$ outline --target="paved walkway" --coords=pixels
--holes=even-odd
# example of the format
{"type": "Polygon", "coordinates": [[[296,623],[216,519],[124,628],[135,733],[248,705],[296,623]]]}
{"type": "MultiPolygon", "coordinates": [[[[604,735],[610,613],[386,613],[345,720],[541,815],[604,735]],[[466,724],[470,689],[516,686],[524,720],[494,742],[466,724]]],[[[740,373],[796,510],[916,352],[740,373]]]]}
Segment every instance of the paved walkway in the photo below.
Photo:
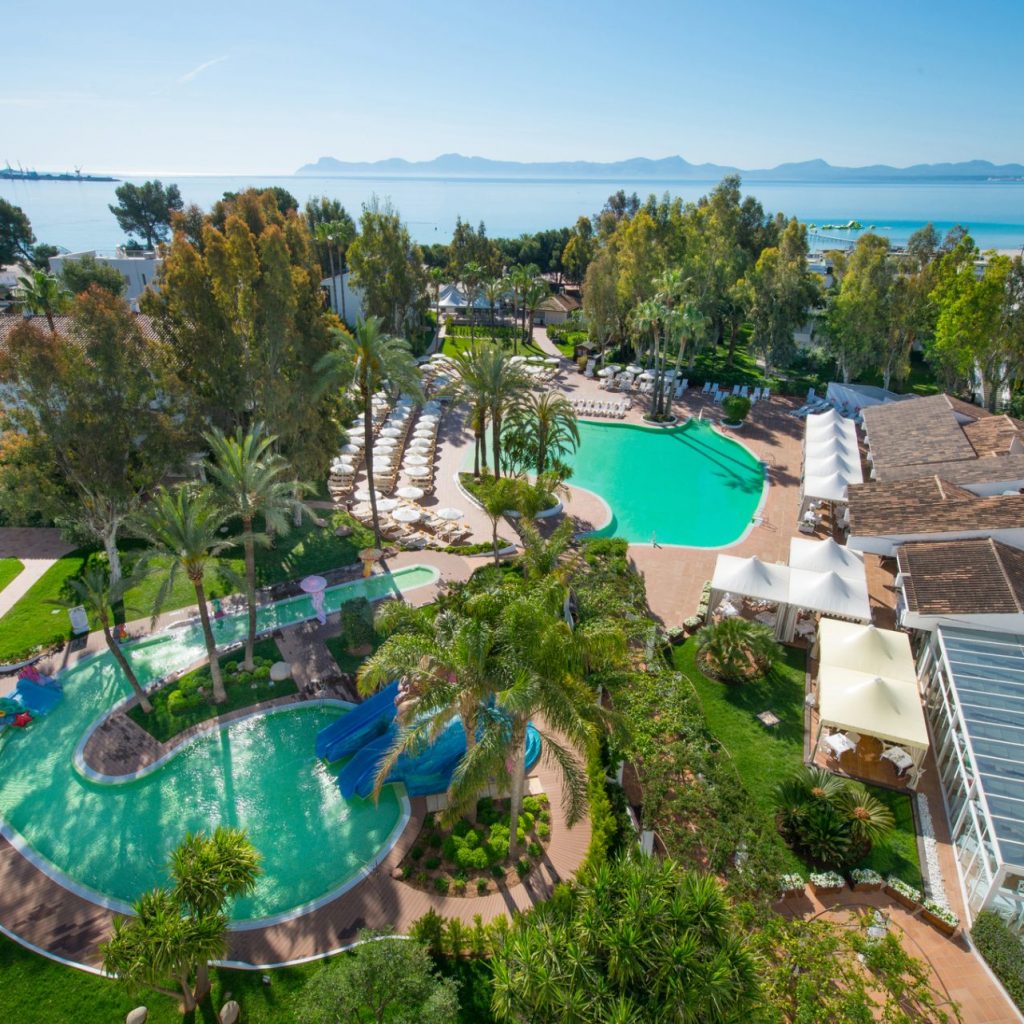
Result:
{"type": "Polygon", "coordinates": [[[965,1024],[1020,1024],[1022,1017],[990,974],[987,967],[965,936],[948,937],[882,892],[854,892],[848,888],[823,900],[808,887],[802,896],[781,901],[776,907],[783,914],[808,918],[822,917],[838,923],[846,923],[850,911],[861,912],[875,908],[884,912],[899,931],[906,951],[930,965],[934,987],[941,1000],[957,1002],[965,1024]]]}

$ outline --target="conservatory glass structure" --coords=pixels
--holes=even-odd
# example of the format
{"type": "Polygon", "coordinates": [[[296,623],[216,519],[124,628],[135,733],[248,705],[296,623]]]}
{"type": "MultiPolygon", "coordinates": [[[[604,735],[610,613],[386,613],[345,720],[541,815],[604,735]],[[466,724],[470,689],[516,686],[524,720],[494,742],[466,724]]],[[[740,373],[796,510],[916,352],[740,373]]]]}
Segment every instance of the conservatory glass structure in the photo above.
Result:
{"type": "Polygon", "coordinates": [[[997,911],[1019,932],[1024,930],[1024,636],[953,627],[939,627],[932,633],[921,654],[918,667],[932,736],[932,746],[946,804],[955,852],[972,919],[982,908],[997,911]]]}

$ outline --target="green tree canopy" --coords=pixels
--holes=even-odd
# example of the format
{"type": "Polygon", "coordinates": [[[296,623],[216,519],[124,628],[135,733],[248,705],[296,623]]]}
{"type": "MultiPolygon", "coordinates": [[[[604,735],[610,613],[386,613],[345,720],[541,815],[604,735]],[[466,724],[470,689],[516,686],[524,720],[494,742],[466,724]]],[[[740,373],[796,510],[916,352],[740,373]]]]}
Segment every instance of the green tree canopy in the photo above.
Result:
{"type": "Polygon", "coordinates": [[[152,248],[159,242],[166,241],[169,233],[172,213],[183,209],[183,201],[177,184],[165,185],[158,179],[138,185],[128,182],[119,186],[115,191],[118,204],[109,206],[121,229],[130,236],[137,235],[143,240],[147,248],[152,248]]]}
{"type": "Polygon", "coordinates": [[[127,286],[124,276],[112,266],[102,263],[90,252],[80,258],[64,262],[60,275],[61,282],[68,292],[76,296],[86,291],[94,284],[119,297],[123,296],[127,286]]]}
{"type": "Polygon", "coordinates": [[[684,870],[672,861],[642,859],[607,863],[584,874],[572,888],[562,887],[551,900],[516,918],[503,948],[494,958],[493,1010],[500,1020],[549,1024],[617,1024],[633,1020],[657,1024],[732,1024],[745,1018],[758,1006],[758,955],[715,876],[684,870]]]}
{"type": "Polygon", "coordinates": [[[298,1016],[302,1024],[453,1024],[459,1019],[458,987],[455,981],[438,976],[427,948],[416,940],[363,931],[358,936],[359,944],[351,953],[329,959],[309,980],[298,997],[298,1016]]]}
{"type": "Polygon", "coordinates": [[[0,197],[0,266],[23,261],[32,263],[35,243],[35,236],[28,217],[21,208],[0,197]]]}

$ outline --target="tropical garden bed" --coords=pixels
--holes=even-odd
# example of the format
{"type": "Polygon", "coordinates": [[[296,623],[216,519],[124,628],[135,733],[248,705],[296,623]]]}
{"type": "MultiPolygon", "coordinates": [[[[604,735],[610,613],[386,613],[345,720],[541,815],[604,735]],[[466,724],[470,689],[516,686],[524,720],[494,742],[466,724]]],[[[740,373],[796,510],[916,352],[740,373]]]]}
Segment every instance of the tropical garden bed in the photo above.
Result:
{"type": "MultiPolygon", "coordinates": [[[[766,677],[739,685],[728,685],[708,677],[699,667],[696,641],[692,639],[673,649],[674,666],[690,680],[699,698],[710,730],[728,751],[754,803],[767,817],[775,816],[775,789],[803,766],[805,651],[787,646],[766,677]],[[755,716],[770,709],[780,721],[768,729],[755,716]]],[[[896,824],[891,832],[874,844],[865,861],[850,866],[872,868],[884,877],[894,873],[914,886],[922,883],[911,800],[907,795],[878,787],[868,787],[870,794],[890,809],[896,824]]],[[[784,871],[806,873],[810,866],[788,847],[783,847],[784,871]]]]}
{"type": "Polygon", "coordinates": [[[485,797],[478,802],[475,824],[464,817],[450,827],[441,826],[439,815],[427,814],[418,838],[400,865],[401,876],[410,884],[428,891],[467,897],[484,896],[498,888],[516,884],[532,871],[543,855],[550,841],[550,811],[547,795],[525,796],[518,831],[520,856],[513,862],[509,857],[510,800],[485,797]]]}
{"type": "Polygon", "coordinates": [[[219,706],[211,703],[212,680],[208,664],[190,672],[150,695],[153,711],[148,715],[136,704],[127,713],[130,718],[160,742],[165,742],[194,725],[228,713],[258,704],[264,701],[297,693],[297,687],[292,679],[276,682],[270,680],[270,666],[281,658],[276,644],[271,638],[257,642],[254,651],[254,672],[243,672],[240,666],[245,651],[239,650],[220,657],[220,665],[228,700],[219,706]]]}

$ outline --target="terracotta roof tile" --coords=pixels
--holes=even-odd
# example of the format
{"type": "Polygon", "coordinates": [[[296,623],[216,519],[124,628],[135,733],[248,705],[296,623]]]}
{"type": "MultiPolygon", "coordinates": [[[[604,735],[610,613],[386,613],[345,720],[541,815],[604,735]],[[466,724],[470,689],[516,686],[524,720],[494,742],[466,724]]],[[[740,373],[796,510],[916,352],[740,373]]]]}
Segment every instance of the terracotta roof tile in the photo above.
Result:
{"type": "MultiPolygon", "coordinates": [[[[136,313],[134,317],[137,325],[145,338],[151,341],[161,341],[151,318],[147,314],[136,313]]],[[[0,316],[0,345],[5,344],[9,333],[18,325],[26,321],[20,313],[16,315],[0,316]]],[[[58,334],[67,335],[72,327],[72,317],[63,314],[54,316],[54,325],[58,334]]],[[[29,318],[31,322],[45,331],[49,332],[49,325],[45,316],[40,315],[29,318]]]]}
{"type": "Polygon", "coordinates": [[[1021,433],[1015,421],[1007,415],[993,416],[963,425],[963,430],[979,458],[989,456],[1003,456],[1008,454],[1015,438],[1019,438],[1021,433]]]}
{"type": "Polygon", "coordinates": [[[936,475],[913,480],[851,485],[848,489],[850,534],[860,536],[888,537],[967,532],[981,532],[1000,529],[1018,529],[1024,527],[1024,495],[1018,494],[981,497],[936,475]]]}
{"type": "Polygon", "coordinates": [[[950,541],[915,542],[902,545],[896,550],[909,610],[924,615],[1019,614],[1024,612],[1024,551],[987,538],[950,541]]]}

